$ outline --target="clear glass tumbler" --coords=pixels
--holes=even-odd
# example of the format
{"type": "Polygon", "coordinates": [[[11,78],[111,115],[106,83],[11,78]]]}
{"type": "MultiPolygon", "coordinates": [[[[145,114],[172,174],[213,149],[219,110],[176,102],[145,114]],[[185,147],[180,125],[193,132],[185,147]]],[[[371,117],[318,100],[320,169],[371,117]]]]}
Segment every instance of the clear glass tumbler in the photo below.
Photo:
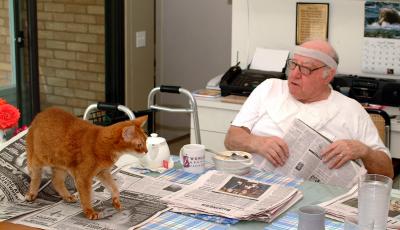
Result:
{"type": "Polygon", "coordinates": [[[392,187],[393,182],[391,178],[381,175],[375,174],[366,174],[361,176],[358,184],[359,188],[358,193],[358,218],[360,226],[366,226],[373,220],[375,230],[380,229],[378,230],[386,229],[387,220],[389,207],[390,195],[392,187]]]}
{"type": "Polygon", "coordinates": [[[358,222],[358,218],[357,215],[353,215],[349,216],[345,216],[344,221],[344,230],[373,230],[373,220],[369,220],[369,222],[364,224],[363,226],[360,226],[358,222]]]}

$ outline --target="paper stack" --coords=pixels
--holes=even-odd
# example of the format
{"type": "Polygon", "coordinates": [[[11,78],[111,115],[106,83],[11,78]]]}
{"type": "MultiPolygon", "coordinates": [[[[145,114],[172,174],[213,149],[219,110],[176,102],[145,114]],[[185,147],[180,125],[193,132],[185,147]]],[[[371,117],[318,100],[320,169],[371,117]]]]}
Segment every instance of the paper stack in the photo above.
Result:
{"type": "Polygon", "coordinates": [[[204,174],[193,184],[170,196],[167,196],[161,199],[168,203],[169,207],[173,207],[173,211],[191,213],[201,213],[221,216],[243,220],[254,220],[266,222],[270,222],[302,198],[302,193],[298,189],[274,184],[269,184],[241,177],[212,170],[204,174]]]}

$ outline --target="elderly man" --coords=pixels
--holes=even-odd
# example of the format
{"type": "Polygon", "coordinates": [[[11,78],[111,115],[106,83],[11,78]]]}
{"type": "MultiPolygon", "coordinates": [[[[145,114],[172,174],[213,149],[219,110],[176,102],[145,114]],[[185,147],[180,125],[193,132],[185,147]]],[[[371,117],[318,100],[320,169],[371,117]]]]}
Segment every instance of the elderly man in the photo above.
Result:
{"type": "Polygon", "coordinates": [[[288,80],[270,79],[266,80],[255,89],[246,101],[230,127],[225,139],[225,145],[227,149],[240,150],[253,153],[256,167],[265,168],[268,163],[276,167],[284,165],[289,155],[288,146],[282,138],[294,119],[298,118],[334,142],[322,151],[322,160],[331,168],[339,168],[348,161],[360,159],[369,173],[380,174],[393,177],[393,170],[389,151],[383,144],[375,127],[368,114],[359,103],[335,91],[329,86],[336,72],[338,61],[337,53],[327,41],[316,40],[303,43],[301,46],[294,47],[293,58],[288,60],[287,65],[290,70],[288,80]]]}

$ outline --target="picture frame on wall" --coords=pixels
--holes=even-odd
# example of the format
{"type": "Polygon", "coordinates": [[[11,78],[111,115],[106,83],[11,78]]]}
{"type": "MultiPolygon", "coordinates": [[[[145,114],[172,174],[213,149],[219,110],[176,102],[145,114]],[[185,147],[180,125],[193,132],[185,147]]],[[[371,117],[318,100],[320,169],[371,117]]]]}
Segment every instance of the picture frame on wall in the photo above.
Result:
{"type": "Polygon", "coordinates": [[[329,18],[329,3],[323,3],[298,2],[296,5],[296,46],[306,41],[311,40],[317,39],[328,40],[329,18]]]}

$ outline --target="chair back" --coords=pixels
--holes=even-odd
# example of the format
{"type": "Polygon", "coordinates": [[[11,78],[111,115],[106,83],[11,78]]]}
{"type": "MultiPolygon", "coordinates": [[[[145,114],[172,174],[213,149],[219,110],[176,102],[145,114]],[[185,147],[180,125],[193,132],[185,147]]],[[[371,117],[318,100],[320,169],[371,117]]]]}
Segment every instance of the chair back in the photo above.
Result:
{"type": "Polygon", "coordinates": [[[390,118],[388,114],[383,110],[379,109],[366,108],[366,110],[369,114],[377,129],[382,140],[388,149],[389,147],[390,149],[390,118]]]}

